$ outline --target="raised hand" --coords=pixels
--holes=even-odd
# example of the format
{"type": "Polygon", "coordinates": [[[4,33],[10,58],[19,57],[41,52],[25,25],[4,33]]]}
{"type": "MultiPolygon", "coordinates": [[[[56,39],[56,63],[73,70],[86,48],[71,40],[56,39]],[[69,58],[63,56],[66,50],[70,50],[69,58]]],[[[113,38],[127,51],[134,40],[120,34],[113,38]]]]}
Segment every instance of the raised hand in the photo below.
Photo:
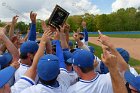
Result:
{"type": "Polygon", "coordinates": [[[75,33],[74,31],[73,37],[75,41],[79,41],[80,40],[79,37],[78,33],[75,33]]]}
{"type": "Polygon", "coordinates": [[[15,15],[17,16],[14,16],[12,20],[12,24],[14,24],[14,26],[17,22],[19,16],[15,15]]]}
{"type": "Polygon", "coordinates": [[[16,59],[15,61],[13,60],[15,62],[11,62],[13,63],[9,66],[12,66],[17,69],[19,68],[20,64],[16,59]]]}
{"type": "Polygon", "coordinates": [[[77,33],[80,33],[80,29],[81,31],[80,26],[77,30],[77,33]]]}
{"type": "Polygon", "coordinates": [[[104,45],[110,47],[112,46],[112,44],[109,37],[105,35],[104,35],[98,30],[99,35],[98,40],[100,42],[104,45]]]}
{"type": "Polygon", "coordinates": [[[59,26],[60,28],[60,33],[64,33],[66,25],[62,25],[64,26],[59,26]]]}
{"type": "Polygon", "coordinates": [[[101,56],[101,58],[103,62],[108,68],[111,67],[112,68],[113,67],[117,67],[117,57],[109,52],[109,51],[106,50],[106,46],[102,45],[103,53],[101,56]]]}
{"type": "Polygon", "coordinates": [[[5,36],[6,30],[5,28],[4,28],[0,30],[0,39],[4,38],[2,37],[5,36]]]}
{"type": "Polygon", "coordinates": [[[30,14],[30,18],[32,22],[32,23],[36,24],[36,19],[37,13],[33,13],[33,11],[31,11],[30,14]]]}
{"type": "Polygon", "coordinates": [[[65,28],[65,32],[68,32],[69,34],[70,29],[70,25],[66,23],[65,26],[64,30],[65,28]]]}
{"type": "Polygon", "coordinates": [[[46,25],[45,21],[42,20],[41,24],[42,26],[43,31],[46,31],[48,29],[46,25]]]}
{"type": "Polygon", "coordinates": [[[57,30],[54,34],[54,40],[59,40],[60,38],[60,32],[57,30]]]}
{"type": "Polygon", "coordinates": [[[44,34],[42,35],[41,42],[46,44],[50,39],[52,32],[50,28],[46,26],[46,25],[44,21],[42,21],[42,29],[44,30],[44,34]]]}

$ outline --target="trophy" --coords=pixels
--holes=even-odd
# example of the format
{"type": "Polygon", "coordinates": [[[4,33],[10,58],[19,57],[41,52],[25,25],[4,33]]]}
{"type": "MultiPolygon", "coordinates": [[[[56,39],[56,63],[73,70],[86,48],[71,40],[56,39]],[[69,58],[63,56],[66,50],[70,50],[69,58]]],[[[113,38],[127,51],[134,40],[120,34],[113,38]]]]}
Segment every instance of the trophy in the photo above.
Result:
{"type": "Polygon", "coordinates": [[[56,5],[48,21],[48,24],[53,27],[55,28],[59,28],[57,29],[61,28],[59,26],[63,25],[68,17],[70,13],[65,10],[61,7],[57,5],[56,5]]]}

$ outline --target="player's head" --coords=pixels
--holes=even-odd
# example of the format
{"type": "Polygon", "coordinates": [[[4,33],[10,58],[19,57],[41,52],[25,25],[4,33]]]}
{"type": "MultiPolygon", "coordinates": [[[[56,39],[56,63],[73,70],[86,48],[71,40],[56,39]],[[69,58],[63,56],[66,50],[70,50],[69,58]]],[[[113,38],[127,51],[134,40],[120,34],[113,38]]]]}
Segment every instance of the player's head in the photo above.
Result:
{"type": "Polygon", "coordinates": [[[82,33],[77,34],[79,35],[79,39],[82,40],[84,39],[84,34],[82,33]]]}
{"type": "Polygon", "coordinates": [[[46,55],[45,55],[39,59],[39,62],[37,68],[37,72],[40,80],[42,84],[48,85],[53,84],[56,80],[56,79],[60,72],[59,67],[59,61],[58,63],[59,60],[57,56],[50,54],[46,55]]]}
{"type": "Polygon", "coordinates": [[[68,42],[69,48],[69,49],[73,49],[73,42],[71,41],[68,42]]]}
{"type": "MultiPolygon", "coordinates": [[[[37,52],[38,48],[38,44],[34,41],[27,41],[23,43],[20,48],[20,58],[24,60],[25,59],[30,60],[32,63],[35,53],[37,52]]],[[[31,65],[30,62],[29,64],[31,65]]]]}
{"type": "Polygon", "coordinates": [[[120,54],[126,62],[128,64],[130,57],[128,51],[124,50],[126,49],[120,48],[116,48],[116,49],[120,54]]]}
{"type": "Polygon", "coordinates": [[[127,87],[128,93],[140,93],[140,76],[134,76],[129,70],[127,71],[126,71],[124,75],[125,79],[128,83],[128,86],[127,87]]]}
{"type": "Polygon", "coordinates": [[[90,72],[93,71],[94,67],[93,68],[94,60],[94,56],[90,51],[84,50],[78,49],[80,50],[76,50],[73,55],[72,60],[74,66],[74,70],[76,71],[79,76],[80,78],[82,74],[85,74],[90,72]]]}
{"type": "Polygon", "coordinates": [[[0,55],[0,69],[2,69],[9,65],[13,58],[11,54],[9,53],[5,53],[2,55],[0,55]]]}
{"type": "Polygon", "coordinates": [[[56,52],[56,45],[55,40],[53,40],[51,41],[52,47],[52,54],[54,54],[55,56],[56,52]]]}
{"type": "Polygon", "coordinates": [[[64,59],[66,66],[72,66],[72,60],[71,62],[72,53],[69,51],[63,51],[64,59]]]}

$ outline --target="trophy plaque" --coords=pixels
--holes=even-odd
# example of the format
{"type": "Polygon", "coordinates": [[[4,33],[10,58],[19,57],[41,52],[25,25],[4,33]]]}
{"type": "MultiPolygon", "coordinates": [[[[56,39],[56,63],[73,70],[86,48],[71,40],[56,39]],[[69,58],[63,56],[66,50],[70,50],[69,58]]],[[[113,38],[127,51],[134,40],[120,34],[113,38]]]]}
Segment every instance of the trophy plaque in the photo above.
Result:
{"type": "Polygon", "coordinates": [[[61,28],[59,26],[63,25],[68,17],[70,13],[65,10],[61,7],[57,5],[56,5],[48,21],[48,24],[53,27],[55,28],[59,28],[57,29],[61,28]]]}

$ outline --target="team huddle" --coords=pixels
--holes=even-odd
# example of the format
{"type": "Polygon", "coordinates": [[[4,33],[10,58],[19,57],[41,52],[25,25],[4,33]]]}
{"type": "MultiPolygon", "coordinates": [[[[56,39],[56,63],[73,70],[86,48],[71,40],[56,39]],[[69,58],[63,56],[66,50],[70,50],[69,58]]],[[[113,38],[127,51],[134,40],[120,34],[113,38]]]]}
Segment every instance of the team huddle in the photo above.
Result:
{"type": "Polygon", "coordinates": [[[12,20],[11,24],[6,25],[0,32],[0,38],[1,42],[0,47],[0,93],[140,93],[140,77],[134,68],[128,64],[130,56],[128,52],[122,48],[116,48],[114,45],[115,42],[111,42],[111,38],[103,34],[99,31],[99,35],[98,40],[101,44],[103,53],[101,54],[101,58],[95,55],[96,49],[92,46],[88,46],[88,32],[86,26],[86,22],[83,20],[81,24],[83,28],[83,31],[78,30],[74,32],[70,40],[70,26],[66,23],[63,25],[59,26],[59,28],[55,28],[51,26],[46,25],[45,21],[42,21],[41,25],[44,32],[39,42],[36,38],[36,18],[37,14],[32,12],[31,11],[30,16],[31,22],[30,29],[24,38],[21,38],[19,34],[14,32],[14,28],[18,19],[18,16],[14,16],[12,20]],[[7,33],[6,26],[11,25],[7,33]]]}

